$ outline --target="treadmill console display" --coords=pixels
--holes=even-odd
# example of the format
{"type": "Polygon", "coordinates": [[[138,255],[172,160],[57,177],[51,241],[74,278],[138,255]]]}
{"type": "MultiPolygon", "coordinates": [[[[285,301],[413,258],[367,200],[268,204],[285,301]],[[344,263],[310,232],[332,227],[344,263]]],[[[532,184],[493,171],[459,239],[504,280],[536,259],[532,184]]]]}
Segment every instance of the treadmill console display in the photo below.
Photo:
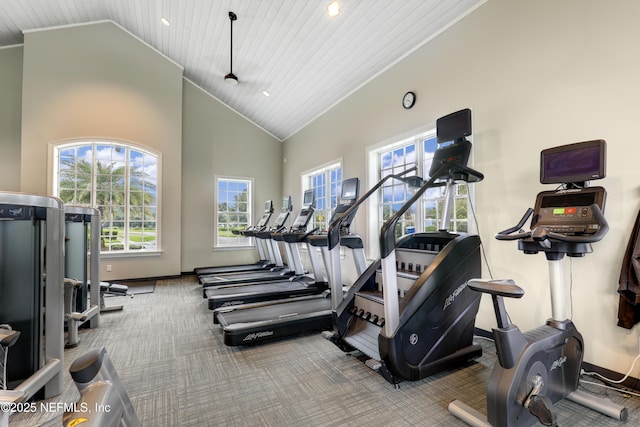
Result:
{"type": "Polygon", "coordinates": [[[270,217],[270,213],[266,213],[262,215],[262,216],[256,227],[259,228],[265,227],[270,217]]]}
{"type": "Polygon", "coordinates": [[[569,235],[576,235],[593,234],[599,229],[592,212],[591,205],[596,204],[603,212],[606,193],[603,187],[592,187],[590,188],[542,192],[538,194],[531,226],[532,229],[541,227],[553,232],[569,235]]]}
{"type": "Polygon", "coordinates": [[[290,212],[292,209],[293,208],[292,203],[291,196],[283,196],[281,210],[284,212],[290,212]]]}
{"type": "Polygon", "coordinates": [[[273,213],[274,209],[273,208],[273,204],[271,200],[269,200],[265,202],[265,206],[264,211],[266,213],[273,213]]]}
{"type": "Polygon", "coordinates": [[[304,191],[303,204],[303,208],[300,213],[296,218],[294,222],[291,227],[293,229],[301,229],[306,228],[311,217],[313,215],[314,209],[313,207],[315,203],[314,191],[313,189],[304,191]]]}
{"type": "Polygon", "coordinates": [[[341,198],[340,196],[341,202],[347,201],[354,202],[358,198],[359,188],[359,178],[351,178],[343,181],[342,183],[341,198]]]}
{"type": "Polygon", "coordinates": [[[305,207],[314,206],[315,204],[315,194],[313,189],[309,189],[311,190],[307,190],[304,192],[303,201],[303,206],[305,207]]]}

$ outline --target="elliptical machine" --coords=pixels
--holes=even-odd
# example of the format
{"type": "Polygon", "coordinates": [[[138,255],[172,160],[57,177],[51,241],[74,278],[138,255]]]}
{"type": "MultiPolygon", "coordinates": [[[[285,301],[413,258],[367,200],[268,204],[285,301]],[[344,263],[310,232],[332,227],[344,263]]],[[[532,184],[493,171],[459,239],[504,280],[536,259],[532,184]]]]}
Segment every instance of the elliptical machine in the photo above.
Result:
{"type": "Polygon", "coordinates": [[[487,417],[457,400],[450,403],[449,412],[471,425],[500,427],[529,426],[537,422],[549,426],[556,426],[556,420],[552,405],[566,398],[621,421],[627,419],[627,409],[612,402],[577,390],[584,351],[583,338],[571,320],[567,319],[563,267],[564,256],[581,257],[592,251],[591,243],[601,240],[608,231],[608,225],[602,213],[606,195],[605,189],[601,187],[585,188],[586,180],[603,178],[605,174],[605,141],[597,140],[557,147],[543,151],[541,155],[541,183],[566,183],[566,188],[538,193],[534,210],[530,208],[516,226],[500,232],[495,236],[499,240],[518,240],[518,249],[527,254],[544,253],[548,261],[552,309],[552,318],[536,329],[523,333],[509,321],[503,298],[521,298],[525,292],[511,280],[494,280],[472,279],[467,283],[470,289],[491,295],[498,325],[493,331],[497,354],[497,359],[487,387],[487,417]],[[521,231],[524,224],[533,215],[530,232],[521,231]]]}

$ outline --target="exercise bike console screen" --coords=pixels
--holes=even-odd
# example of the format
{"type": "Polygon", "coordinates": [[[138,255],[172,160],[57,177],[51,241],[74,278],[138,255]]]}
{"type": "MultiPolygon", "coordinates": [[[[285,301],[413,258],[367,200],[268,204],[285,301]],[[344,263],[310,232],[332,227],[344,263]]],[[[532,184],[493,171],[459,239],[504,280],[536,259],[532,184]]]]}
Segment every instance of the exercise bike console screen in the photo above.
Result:
{"type": "Polygon", "coordinates": [[[593,140],[550,148],[542,151],[540,159],[540,182],[544,184],[559,183],[580,183],[586,181],[604,178],[606,173],[606,144],[604,140],[593,140]]]}
{"type": "Polygon", "coordinates": [[[579,235],[594,234],[598,229],[598,225],[594,218],[591,205],[595,204],[604,212],[605,192],[603,187],[593,187],[584,189],[542,192],[538,194],[531,226],[532,229],[542,227],[549,231],[569,235],[579,235]]]}

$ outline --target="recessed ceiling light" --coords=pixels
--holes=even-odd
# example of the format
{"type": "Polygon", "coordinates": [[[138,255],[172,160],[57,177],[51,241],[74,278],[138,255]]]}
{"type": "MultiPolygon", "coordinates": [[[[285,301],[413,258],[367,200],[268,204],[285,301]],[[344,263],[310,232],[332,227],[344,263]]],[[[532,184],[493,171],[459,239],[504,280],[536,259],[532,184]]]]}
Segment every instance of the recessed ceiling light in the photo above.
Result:
{"type": "Polygon", "coordinates": [[[269,97],[271,95],[269,91],[267,90],[263,90],[262,93],[265,97],[269,97]]]}
{"type": "Polygon", "coordinates": [[[327,12],[330,17],[335,17],[339,15],[340,13],[340,4],[338,1],[334,0],[329,3],[327,7],[327,12]]]}
{"type": "Polygon", "coordinates": [[[163,25],[164,24],[166,26],[170,26],[171,24],[169,20],[165,17],[161,17],[160,19],[163,25]]]}

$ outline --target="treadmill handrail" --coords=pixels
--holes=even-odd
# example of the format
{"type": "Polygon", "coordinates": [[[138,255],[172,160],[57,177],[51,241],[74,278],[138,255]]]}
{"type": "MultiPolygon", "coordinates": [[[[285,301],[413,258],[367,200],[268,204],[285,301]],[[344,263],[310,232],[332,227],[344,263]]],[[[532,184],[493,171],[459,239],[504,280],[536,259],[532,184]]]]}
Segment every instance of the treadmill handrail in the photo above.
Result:
{"type": "Polygon", "coordinates": [[[382,258],[386,258],[395,248],[395,236],[394,231],[396,224],[408,209],[417,201],[427,189],[443,185],[435,181],[443,178],[454,179],[460,179],[466,182],[477,182],[484,179],[484,175],[480,172],[466,166],[451,162],[446,162],[437,170],[429,180],[425,182],[407,202],[392,216],[383,224],[380,234],[380,249],[382,258]]]}
{"type": "Polygon", "coordinates": [[[330,225],[327,233],[328,235],[328,249],[331,250],[339,244],[340,240],[340,227],[344,218],[348,218],[352,213],[390,178],[400,179],[405,175],[410,172],[417,170],[417,167],[412,167],[400,173],[388,175],[383,178],[366,193],[355,202],[347,209],[342,216],[334,220],[330,225]]]}

